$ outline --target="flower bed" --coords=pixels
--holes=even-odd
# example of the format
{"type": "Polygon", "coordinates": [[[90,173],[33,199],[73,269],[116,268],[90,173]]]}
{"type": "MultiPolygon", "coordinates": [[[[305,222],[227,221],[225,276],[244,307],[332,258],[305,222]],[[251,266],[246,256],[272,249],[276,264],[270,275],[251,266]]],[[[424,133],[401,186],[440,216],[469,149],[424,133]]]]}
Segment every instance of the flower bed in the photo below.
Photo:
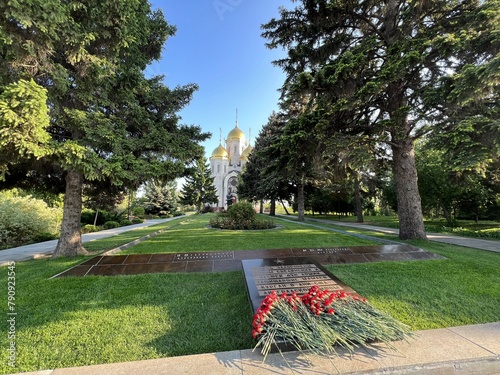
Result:
{"type": "Polygon", "coordinates": [[[315,354],[335,354],[334,346],[339,345],[351,351],[360,346],[368,346],[370,342],[381,341],[390,345],[390,341],[399,340],[411,336],[410,328],[387,315],[377,310],[364,299],[356,295],[350,295],[343,292],[331,292],[327,290],[321,290],[318,286],[314,286],[304,296],[299,296],[295,293],[278,295],[274,292],[267,296],[262,302],[253,319],[253,337],[258,340],[255,348],[261,347],[262,354],[266,357],[274,346],[279,349],[278,342],[283,340],[298,350],[308,350],[315,354]]]}

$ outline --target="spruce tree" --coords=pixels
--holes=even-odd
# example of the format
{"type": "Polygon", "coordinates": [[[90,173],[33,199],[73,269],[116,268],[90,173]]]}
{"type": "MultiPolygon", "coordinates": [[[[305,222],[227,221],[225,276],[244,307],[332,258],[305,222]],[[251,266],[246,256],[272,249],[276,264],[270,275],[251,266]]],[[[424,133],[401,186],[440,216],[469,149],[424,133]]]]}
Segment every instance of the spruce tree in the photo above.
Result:
{"type": "MultiPolygon", "coordinates": [[[[45,183],[64,184],[64,211],[60,237],[54,256],[74,256],[85,251],[81,241],[80,223],[82,204],[82,188],[85,183],[108,180],[114,185],[134,189],[151,178],[174,179],[183,175],[187,164],[203,154],[203,149],[198,143],[209,137],[199,127],[181,125],[177,113],[188,104],[197,86],[193,84],[170,89],[164,85],[162,77],[145,78],[145,68],[161,57],[164,41],[175,33],[175,27],[168,24],[161,12],[153,10],[148,0],[86,0],[78,2],[42,1],[0,2],[0,102],[7,87],[19,87],[22,82],[33,80],[35,84],[46,89],[48,100],[30,113],[48,112],[51,123],[41,122],[36,132],[46,131],[50,138],[49,143],[41,136],[34,137],[29,152],[8,152],[17,157],[6,162],[0,158],[0,172],[5,172],[5,180],[16,178],[16,173],[8,174],[22,164],[24,174],[43,176],[45,171],[56,171],[58,178],[51,180],[40,177],[45,183]],[[35,153],[35,147],[43,148],[42,152],[35,153]]],[[[0,133],[0,150],[8,136],[10,129],[0,133]]],[[[19,100],[19,107],[26,107],[36,101],[19,100]]],[[[25,93],[28,99],[38,92],[32,88],[25,93]]]]}

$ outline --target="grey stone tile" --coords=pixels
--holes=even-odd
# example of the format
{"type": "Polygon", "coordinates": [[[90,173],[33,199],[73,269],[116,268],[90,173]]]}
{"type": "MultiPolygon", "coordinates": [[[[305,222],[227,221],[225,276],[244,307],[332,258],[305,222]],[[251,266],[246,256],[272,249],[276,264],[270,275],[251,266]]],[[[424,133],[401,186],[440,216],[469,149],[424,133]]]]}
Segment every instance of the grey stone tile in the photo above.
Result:
{"type": "Polygon", "coordinates": [[[380,369],[380,366],[366,351],[359,349],[353,355],[342,349],[337,349],[337,355],[325,356],[319,356],[311,354],[292,352],[269,354],[264,362],[263,357],[258,351],[242,351],[242,364],[245,375],[274,374],[287,374],[319,375],[321,374],[328,375],[341,373],[342,374],[380,369]]]}
{"type": "Polygon", "coordinates": [[[161,374],[169,375],[186,374],[242,375],[240,355],[240,351],[232,351],[230,352],[202,354],[197,355],[173,357],[170,358],[118,363],[61,369],[54,370],[51,375],[119,375],[142,374],[146,375],[161,374]]]}
{"type": "Polygon", "coordinates": [[[500,321],[495,323],[482,324],[448,328],[451,330],[451,331],[461,336],[483,348],[497,355],[500,355],[500,321]]]}
{"type": "Polygon", "coordinates": [[[493,354],[448,329],[435,329],[437,330],[419,331],[417,339],[411,339],[407,342],[405,341],[393,342],[392,344],[399,351],[395,352],[388,348],[383,344],[374,344],[373,346],[377,353],[375,357],[383,368],[390,368],[404,366],[462,360],[474,359],[487,357],[493,354]]]}

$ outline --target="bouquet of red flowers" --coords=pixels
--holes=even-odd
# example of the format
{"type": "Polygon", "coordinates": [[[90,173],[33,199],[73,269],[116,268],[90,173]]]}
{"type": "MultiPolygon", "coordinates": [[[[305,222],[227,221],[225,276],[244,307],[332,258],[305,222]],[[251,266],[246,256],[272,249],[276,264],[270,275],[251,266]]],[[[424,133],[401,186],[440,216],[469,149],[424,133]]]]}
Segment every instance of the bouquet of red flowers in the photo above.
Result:
{"type": "Polygon", "coordinates": [[[392,341],[403,339],[411,335],[410,328],[376,309],[363,298],[343,292],[331,292],[327,290],[321,290],[318,286],[314,286],[304,296],[298,296],[295,292],[290,295],[284,293],[279,295],[274,291],[265,298],[254,316],[252,336],[258,340],[255,348],[261,347],[262,355],[266,356],[274,345],[279,349],[278,341],[284,341],[299,350],[307,350],[317,354],[330,354],[335,353],[334,346],[339,345],[351,351],[356,347],[367,346],[371,342],[380,341],[388,344],[392,341]]]}

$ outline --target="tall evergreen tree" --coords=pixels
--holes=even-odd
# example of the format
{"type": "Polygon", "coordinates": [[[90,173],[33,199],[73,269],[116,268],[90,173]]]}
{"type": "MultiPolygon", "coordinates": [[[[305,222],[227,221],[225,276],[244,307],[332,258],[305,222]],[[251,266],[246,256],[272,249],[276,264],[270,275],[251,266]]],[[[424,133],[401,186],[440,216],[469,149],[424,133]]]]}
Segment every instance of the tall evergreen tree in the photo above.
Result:
{"type": "Polygon", "coordinates": [[[315,164],[319,156],[318,138],[315,131],[316,120],[313,113],[308,113],[300,109],[288,108],[287,119],[280,142],[273,146],[275,152],[280,153],[277,158],[279,168],[285,171],[289,180],[296,188],[295,194],[299,221],[305,221],[305,188],[315,176],[315,164]]]}
{"type": "Polygon", "coordinates": [[[268,122],[264,125],[255,141],[255,145],[243,172],[241,176],[238,188],[238,195],[243,198],[250,200],[269,200],[271,204],[270,215],[274,217],[276,202],[285,200],[290,201],[293,193],[290,188],[290,182],[280,160],[283,155],[280,149],[281,141],[285,124],[283,114],[273,112],[268,119],[268,122]]]}
{"type": "Polygon", "coordinates": [[[499,29],[499,0],[474,1],[464,0],[413,1],[397,0],[378,1],[368,0],[353,1],[345,0],[301,0],[299,6],[291,10],[281,9],[281,17],[265,24],[263,36],[269,39],[268,48],[284,47],[288,49],[288,57],[274,62],[288,74],[283,90],[286,95],[309,92],[311,100],[324,111],[321,116],[328,120],[333,131],[347,131],[351,133],[368,135],[381,142],[386,142],[391,148],[397,195],[401,239],[425,238],[414,151],[414,140],[430,131],[445,117],[436,118],[436,113],[442,113],[447,100],[455,94],[463,103],[479,92],[478,99],[487,101],[494,85],[486,82],[486,72],[498,83],[498,35],[492,32],[499,29]],[[460,86],[469,89],[459,92],[460,86]]]}
{"type": "MultiPolygon", "coordinates": [[[[50,125],[47,129],[51,150],[36,163],[24,163],[28,173],[57,169],[65,182],[64,213],[60,239],[54,256],[74,256],[85,251],[81,242],[80,224],[83,183],[95,180],[109,180],[115,185],[133,188],[154,177],[172,179],[183,174],[186,164],[202,155],[203,149],[198,143],[208,137],[199,127],[179,125],[178,111],[188,104],[197,85],[189,85],[171,90],[163,85],[161,77],[145,78],[144,71],[148,64],[160,58],[165,39],[175,33],[175,28],[169,25],[160,11],[153,11],[147,0],[100,1],[90,0],[76,3],[70,2],[26,0],[22,2],[1,2],[0,10],[0,92],[9,84],[18,84],[21,80],[33,78],[36,84],[47,89],[48,100],[43,110],[49,111],[50,125]]],[[[6,180],[9,172],[20,160],[12,160],[6,167],[6,180]]]]}
{"type": "Polygon", "coordinates": [[[203,205],[218,202],[217,192],[214,183],[214,179],[211,175],[210,166],[205,157],[198,159],[194,162],[194,167],[190,169],[190,173],[185,177],[186,181],[181,190],[181,197],[180,199],[183,204],[190,205],[194,205],[198,214],[200,213],[203,205]]]}
{"type": "Polygon", "coordinates": [[[154,179],[145,183],[145,213],[154,215],[165,216],[174,214],[178,207],[177,200],[177,184],[175,180],[165,181],[154,179]]]}

